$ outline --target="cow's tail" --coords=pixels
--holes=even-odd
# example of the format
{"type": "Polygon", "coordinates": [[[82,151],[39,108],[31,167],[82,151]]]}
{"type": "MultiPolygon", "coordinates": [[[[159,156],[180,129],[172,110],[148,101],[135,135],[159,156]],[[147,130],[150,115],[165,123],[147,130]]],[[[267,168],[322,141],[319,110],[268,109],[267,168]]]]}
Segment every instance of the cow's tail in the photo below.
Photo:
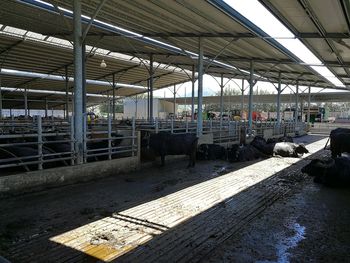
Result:
{"type": "Polygon", "coordinates": [[[328,137],[328,139],[324,148],[324,150],[325,150],[327,146],[330,139],[330,137],[328,137]]]}

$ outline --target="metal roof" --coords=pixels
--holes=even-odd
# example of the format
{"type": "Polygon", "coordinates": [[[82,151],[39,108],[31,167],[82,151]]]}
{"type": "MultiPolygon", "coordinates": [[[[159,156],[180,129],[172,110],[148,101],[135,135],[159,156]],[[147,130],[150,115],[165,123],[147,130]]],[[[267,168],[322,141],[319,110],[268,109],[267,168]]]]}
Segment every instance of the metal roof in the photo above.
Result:
{"type": "Polygon", "coordinates": [[[331,0],[308,0],[290,1],[268,0],[258,0],[264,5],[298,37],[323,63],[327,65],[331,71],[347,85],[350,85],[350,2],[346,0],[333,1],[331,0]]]}
{"type": "MultiPolygon", "coordinates": [[[[28,92],[28,109],[46,109],[46,102],[49,109],[59,109],[64,110],[66,101],[65,100],[65,94],[50,94],[37,92],[33,93],[34,92],[28,92]]],[[[4,109],[24,109],[24,94],[23,90],[17,90],[15,91],[2,91],[3,94],[2,99],[2,105],[4,109]]],[[[86,100],[87,105],[90,106],[100,104],[108,100],[108,96],[93,96],[87,95],[86,100]]],[[[71,109],[73,101],[69,100],[69,108],[71,109]]]]}
{"type": "MultiPolygon", "coordinates": [[[[198,53],[198,37],[204,37],[204,54],[207,59],[206,64],[210,63],[211,58],[239,68],[246,71],[241,71],[231,67],[221,66],[217,63],[213,63],[207,68],[206,73],[218,76],[222,74],[226,77],[247,78],[250,61],[254,60],[255,73],[266,78],[261,80],[277,81],[279,72],[282,72],[282,81],[287,84],[295,84],[297,78],[300,85],[309,85],[321,87],[335,87],[299,60],[291,53],[252,24],[219,0],[195,1],[188,0],[174,1],[162,0],[152,1],[136,0],[132,1],[112,0],[108,1],[90,0],[82,0],[82,6],[83,14],[90,17],[97,16],[87,35],[86,44],[147,59],[152,53],[154,60],[165,64],[169,63],[190,70],[197,61],[189,52],[198,53]],[[130,33],[114,26],[133,31],[138,34],[130,33]],[[161,41],[169,45],[161,44],[155,41],[161,41]],[[108,23],[104,25],[101,21],[108,23]]],[[[70,39],[72,32],[72,25],[71,14],[63,9],[59,11],[56,7],[48,6],[33,0],[23,0],[17,1],[3,0],[1,4],[1,14],[0,23],[38,32],[44,34],[70,39]]],[[[339,61],[331,59],[324,62],[332,66],[333,71],[347,84],[347,76],[342,70],[342,66],[339,61]]],[[[56,0],[56,5],[72,11],[72,0],[56,0]]],[[[85,22],[84,30],[89,22],[89,18],[84,18],[85,22]]],[[[296,1],[280,1],[287,4],[296,1]]]]}
{"type": "MultiPolygon", "coordinates": [[[[311,98],[311,102],[346,102],[350,101],[350,92],[321,92],[317,93],[310,93],[311,98]]],[[[270,94],[266,95],[253,95],[253,103],[276,103],[276,94],[270,94]]],[[[240,104],[242,100],[242,95],[233,95],[231,96],[223,96],[224,103],[236,104],[240,104]]],[[[203,96],[203,104],[209,104],[213,103],[218,104],[220,103],[220,96],[203,96]]],[[[281,94],[281,103],[290,103],[295,104],[295,94],[281,94]]],[[[182,105],[191,105],[191,98],[186,98],[182,97],[180,98],[176,98],[176,103],[182,105]]],[[[308,93],[301,93],[298,95],[299,103],[302,99],[306,103],[308,99],[308,93]]],[[[248,103],[248,99],[249,99],[248,95],[244,95],[244,104],[248,103]]],[[[170,102],[174,102],[174,98],[166,98],[162,99],[170,102]]],[[[197,98],[195,98],[195,103],[197,102],[197,98]]]]}
{"type": "MultiPolygon", "coordinates": [[[[73,75],[73,57],[72,46],[58,46],[48,42],[40,41],[36,41],[26,36],[18,36],[0,33],[1,68],[12,69],[31,72],[49,74],[54,74],[64,76],[66,66],[69,75],[73,75]]],[[[92,50],[87,56],[86,65],[86,78],[92,80],[103,80],[112,83],[112,73],[114,73],[118,84],[120,83],[147,87],[147,80],[149,76],[147,67],[148,65],[137,60],[129,58],[116,58],[115,56],[99,54],[96,50],[92,50]],[[107,64],[107,68],[101,68],[100,64],[103,58],[107,64]]],[[[188,76],[179,69],[170,69],[160,66],[154,74],[154,88],[159,88],[171,85],[175,82],[183,82],[188,80],[188,76]]],[[[111,87],[99,88],[91,86],[88,92],[99,93],[103,92],[107,89],[111,90],[111,87]]],[[[25,85],[36,85],[32,83],[25,83],[25,85]]]]}

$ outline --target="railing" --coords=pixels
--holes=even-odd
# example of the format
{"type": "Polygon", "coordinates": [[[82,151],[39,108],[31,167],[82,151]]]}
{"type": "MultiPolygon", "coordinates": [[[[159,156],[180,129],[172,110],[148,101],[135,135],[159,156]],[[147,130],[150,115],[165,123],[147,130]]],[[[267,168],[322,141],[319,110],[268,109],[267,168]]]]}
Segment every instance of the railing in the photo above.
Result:
{"type": "MultiPolygon", "coordinates": [[[[236,142],[240,141],[241,129],[245,130],[244,134],[248,133],[248,121],[240,121],[222,120],[222,122],[218,120],[203,120],[203,134],[213,134],[214,143],[236,142]]],[[[162,120],[156,119],[152,122],[148,122],[144,120],[140,120],[136,121],[136,125],[137,129],[158,133],[158,132],[165,131],[173,133],[197,133],[197,121],[179,120],[172,119],[162,120]]],[[[302,123],[295,124],[295,122],[283,122],[279,124],[277,122],[267,121],[254,121],[252,124],[252,131],[253,135],[258,136],[266,137],[264,133],[265,131],[270,130],[270,136],[282,136],[285,134],[296,133],[300,130],[306,131],[306,124],[302,123]]]]}
{"type": "MultiPolygon", "coordinates": [[[[67,165],[75,165],[77,156],[75,150],[74,127],[72,118],[68,121],[48,119],[42,119],[40,115],[34,118],[17,120],[13,118],[0,121],[0,175],[10,172],[10,168],[21,167],[26,171],[35,170],[67,165]]],[[[84,142],[83,159],[85,163],[93,161],[117,158],[122,157],[135,156],[137,152],[137,138],[135,130],[135,122],[130,126],[123,126],[112,123],[110,117],[107,121],[100,121],[100,123],[85,125],[84,134],[84,142]]]]}
{"type": "MultiPolygon", "coordinates": [[[[38,116],[32,119],[17,120],[13,118],[0,121],[0,175],[5,168],[23,167],[26,171],[65,165],[75,165],[77,157],[75,149],[74,129],[73,118],[69,120],[45,119],[38,116]]],[[[148,121],[144,120],[112,121],[110,118],[89,123],[85,118],[83,137],[83,163],[132,156],[136,156],[138,148],[136,132],[138,130],[156,133],[163,131],[174,133],[197,133],[197,122],[188,120],[177,120],[173,119],[148,121]]],[[[215,120],[204,120],[203,125],[203,134],[212,134],[214,143],[238,143],[241,139],[241,134],[247,134],[249,124],[245,121],[215,120]]],[[[286,122],[279,124],[273,122],[253,121],[252,126],[252,131],[254,135],[265,136],[280,136],[291,133],[297,133],[307,128],[304,123],[286,122]]]]}

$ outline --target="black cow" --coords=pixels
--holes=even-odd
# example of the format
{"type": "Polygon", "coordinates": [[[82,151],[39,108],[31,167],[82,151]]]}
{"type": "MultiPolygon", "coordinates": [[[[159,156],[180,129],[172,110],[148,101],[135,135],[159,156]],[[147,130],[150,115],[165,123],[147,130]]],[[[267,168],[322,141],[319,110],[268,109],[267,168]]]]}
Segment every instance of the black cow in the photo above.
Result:
{"type": "Polygon", "coordinates": [[[326,160],[316,159],[311,161],[308,165],[304,166],[301,170],[302,172],[307,174],[310,176],[314,176],[314,182],[323,184],[330,187],[350,187],[350,159],[347,157],[339,157],[334,159],[330,158],[326,160]]]}
{"type": "MultiPolygon", "coordinates": [[[[342,152],[350,152],[350,129],[344,128],[338,128],[333,130],[332,130],[329,137],[330,143],[330,148],[332,157],[334,158],[338,156],[341,156],[342,152]]],[[[328,141],[327,142],[325,148],[327,147],[328,141]]]]}
{"type": "Polygon", "coordinates": [[[254,139],[251,143],[251,145],[258,149],[261,152],[266,155],[274,155],[272,156],[278,155],[284,157],[299,157],[303,155],[304,153],[308,153],[308,151],[304,145],[302,144],[298,144],[290,142],[289,142],[267,143],[265,139],[261,137],[258,136],[254,138],[254,139]]]}
{"type": "Polygon", "coordinates": [[[161,166],[164,166],[165,162],[165,155],[188,155],[190,160],[188,167],[195,167],[196,151],[197,147],[198,139],[195,134],[173,134],[166,132],[161,132],[156,134],[150,134],[149,141],[149,146],[155,153],[161,157],[161,166]]]}
{"type": "Polygon", "coordinates": [[[267,141],[267,143],[271,143],[286,142],[292,142],[292,143],[294,142],[292,137],[288,136],[282,136],[284,137],[274,138],[269,138],[267,141]]]}
{"type": "Polygon", "coordinates": [[[227,156],[226,150],[224,147],[216,144],[202,144],[198,147],[197,151],[196,156],[198,160],[209,160],[226,159],[226,154],[227,156]]]}
{"type": "MultiPolygon", "coordinates": [[[[21,163],[23,164],[38,161],[38,157],[34,157],[38,155],[38,149],[34,147],[26,146],[5,146],[0,148],[0,159],[2,160],[1,164],[10,164],[21,163]]],[[[53,160],[54,157],[48,156],[42,159],[49,161],[43,164],[43,168],[51,168],[56,167],[62,163],[60,162],[54,162],[48,160],[53,160]]],[[[32,170],[36,170],[39,166],[36,164],[28,164],[23,166],[27,171],[32,170]]],[[[48,155],[54,153],[54,152],[47,148],[43,146],[42,151],[42,155],[48,155]]]]}
{"type": "Polygon", "coordinates": [[[69,141],[71,139],[67,138],[69,137],[56,135],[57,136],[49,136],[45,137],[45,141],[44,145],[48,148],[53,150],[53,151],[57,153],[70,152],[71,150],[71,145],[69,141]]]}
{"type": "Polygon", "coordinates": [[[261,158],[267,157],[267,156],[258,150],[258,149],[251,145],[241,145],[235,144],[230,147],[228,151],[228,160],[231,162],[239,162],[250,161],[261,158]]]}
{"type": "Polygon", "coordinates": [[[253,146],[261,152],[266,155],[273,155],[273,152],[275,143],[267,143],[267,142],[263,137],[257,136],[256,136],[250,144],[251,145],[253,146]]]}
{"type": "Polygon", "coordinates": [[[350,133],[350,129],[346,128],[335,128],[337,129],[333,129],[330,133],[329,137],[324,148],[325,149],[326,149],[329,141],[333,135],[340,133],[350,133]]]}
{"type": "Polygon", "coordinates": [[[281,142],[275,144],[273,150],[273,155],[278,155],[284,157],[301,157],[304,153],[308,153],[309,152],[306,148],[304,144],[299,144],[288,142],[281,142]]]}

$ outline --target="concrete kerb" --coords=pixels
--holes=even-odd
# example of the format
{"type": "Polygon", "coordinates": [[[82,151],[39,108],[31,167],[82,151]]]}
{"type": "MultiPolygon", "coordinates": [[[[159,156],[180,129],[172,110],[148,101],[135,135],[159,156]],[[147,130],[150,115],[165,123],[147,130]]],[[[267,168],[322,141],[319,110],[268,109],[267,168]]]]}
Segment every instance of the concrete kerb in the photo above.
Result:
{"type": "Polygon", "coordinates": [[[133,157],[128,157],[104,161],[96,162],[73,166],[62,167],[28,172],[6,176],[0,177],[0,195],[9,195],[40,190],[47,188],[61,186],[71,184],[78,182],[82,182],[104,177],[116,175],[122,173],[134,171],[140,168],[140,164],[138,155],[133,157]]]}

